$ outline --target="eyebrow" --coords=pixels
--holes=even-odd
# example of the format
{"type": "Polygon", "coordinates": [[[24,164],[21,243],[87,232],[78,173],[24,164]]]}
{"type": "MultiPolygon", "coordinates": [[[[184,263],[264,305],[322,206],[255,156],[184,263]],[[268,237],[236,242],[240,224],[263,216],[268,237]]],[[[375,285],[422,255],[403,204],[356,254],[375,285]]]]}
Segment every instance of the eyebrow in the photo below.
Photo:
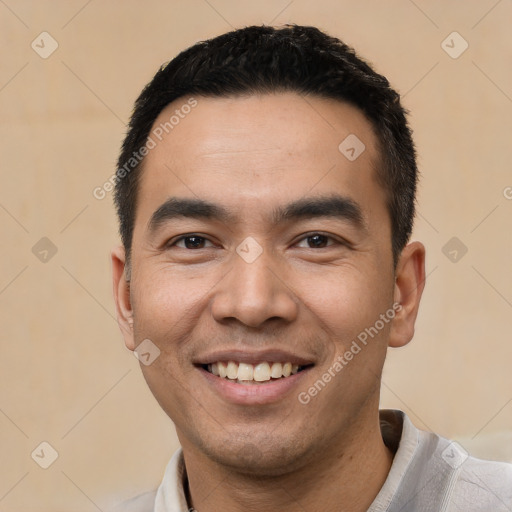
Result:
{"type": "MultiPolygon", "coordinates": [[[[277,207],[271,213],[271,221],[273,225],[305,219],[327,217],[350,222],[358,229],[364,231],[368,230],[360,205],[349,197],[334,194],[327,196],[319,196],[302,198],[291,202],[283,206],[277,207]]],[[[223,206],[203,199],[170,197],[153,213],[148,223],[148,232],[153,233],[164,224],[178,218],[190,218],[217,221],[227,224],[237,222],[237,217],[223,206]]]]}

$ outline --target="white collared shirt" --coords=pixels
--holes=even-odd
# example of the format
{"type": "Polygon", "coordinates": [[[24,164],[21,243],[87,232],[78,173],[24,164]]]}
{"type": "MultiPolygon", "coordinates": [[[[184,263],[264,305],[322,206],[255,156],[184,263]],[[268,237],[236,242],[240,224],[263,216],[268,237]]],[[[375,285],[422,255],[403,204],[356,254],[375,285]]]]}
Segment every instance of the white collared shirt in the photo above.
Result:
{"type": "MultiPolygon", "coordinates": [[[[512,512],[512,464],[482,460],[469,456],[462,447],[438,435],[417,429],[404,412],[396,410],[380,410],[382,437],[392,451],[396,451],[390,471],[384,485],[367,512],[512,512]]],[[[118,506],[114,512],[190,512],[194,510],[187,503],[183,486],[186,475],[183,453],[181,447],[169,461],[161,484],[157,490],[137,497],[118,506]]]]}

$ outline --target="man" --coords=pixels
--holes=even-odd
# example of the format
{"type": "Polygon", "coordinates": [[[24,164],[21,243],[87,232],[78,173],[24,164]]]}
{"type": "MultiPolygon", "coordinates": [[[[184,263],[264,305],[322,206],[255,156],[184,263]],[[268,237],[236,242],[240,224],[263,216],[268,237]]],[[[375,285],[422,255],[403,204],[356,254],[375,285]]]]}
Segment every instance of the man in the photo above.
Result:
{"type": "Polygon", "coordinates": [[[138,98],[119,160],[115,197],[123,244],[112,252],[116,311],[127,347],[137,352],[146,381],[158,402],[173,422],[182,448],[172,457],[158,491],[130,500],[120,510],[224,512],[247,511],[512,511],[512,465],[469,458],[460,447],[432,433],[418,431],[402,411],[379,411],[380,377],[388,347],[401,347],[411,340],[425,280],[425,248],[420,242],[409,242],[413,223],[417,174],[413,141],[398,94],[346,45],[312,27],[289,25],[282,28],[249,26],[194,45],[161,68],[138,98]]]}

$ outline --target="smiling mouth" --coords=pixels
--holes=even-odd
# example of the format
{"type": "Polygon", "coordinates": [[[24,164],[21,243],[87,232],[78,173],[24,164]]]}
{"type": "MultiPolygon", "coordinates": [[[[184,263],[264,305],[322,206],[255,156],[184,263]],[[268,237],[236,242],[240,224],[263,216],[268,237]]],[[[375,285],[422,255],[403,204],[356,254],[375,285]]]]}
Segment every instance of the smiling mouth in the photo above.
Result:
{"type": "Polygon", "coordinates": [[[307,368],[313,366],[312,364],[302,366],[288,362],[283,363],[279,362],[268,362],[264,361],[254,365],[253,364],[231,361],[221,361],[209,364],[200,365],[201,368],[214,375],[232,382],[248,385],[261,384],[265,384],[269,382],[287,378],[303,371],[307,368]]]}

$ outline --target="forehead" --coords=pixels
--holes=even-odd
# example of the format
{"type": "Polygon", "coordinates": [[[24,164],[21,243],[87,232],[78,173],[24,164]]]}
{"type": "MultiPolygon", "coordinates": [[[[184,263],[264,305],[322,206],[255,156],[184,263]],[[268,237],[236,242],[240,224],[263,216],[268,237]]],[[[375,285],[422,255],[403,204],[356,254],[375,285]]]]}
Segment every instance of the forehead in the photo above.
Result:
{"type": "Polygon", "coordinates": [[[153,125],[150,136],[155,144],[145,158],[139,189],[137,219],[146,221],[158,206],[170,196],[180,196],[206,199],[227,205],[228,209],[243,216],[244,211],[252,215],[251,207],[262,209],[305,196],[333,192],[341,193],[361,203],[362,209],[371,209],[371,201],[384,203],[384,194],[375,179],[375,169],[379,162],[376,138],[370,123],[356,107],[334,100],[285,92],[281,93],[220,98],[195,97],[193,102],[187,97],[176,100],[162,111],[153,125]]]}
{"type": "Polygon", "coordinates": [[[228,97],[202,97],[178,99],[166,107],[155,120],[152,130],[161,151],[152,151],[147,160],[151,160],[174,145],[175,156],[195,157],[233,158],[233,154],[222,155],[222,151],[245,151],[253,153],[274,151],[289,157],[306,152],[310,154],[316,149],[316,154],[324,154],[325,149],[337,150],[343,136],[358,134],[372,154],[376,141],[369,122],[357,107],[336,100],[287,92],[228,97]],[[282,154],[287,148],[288,155],[282,154]],[[196,104],[191,108],[192,101],[196,104]]]}

